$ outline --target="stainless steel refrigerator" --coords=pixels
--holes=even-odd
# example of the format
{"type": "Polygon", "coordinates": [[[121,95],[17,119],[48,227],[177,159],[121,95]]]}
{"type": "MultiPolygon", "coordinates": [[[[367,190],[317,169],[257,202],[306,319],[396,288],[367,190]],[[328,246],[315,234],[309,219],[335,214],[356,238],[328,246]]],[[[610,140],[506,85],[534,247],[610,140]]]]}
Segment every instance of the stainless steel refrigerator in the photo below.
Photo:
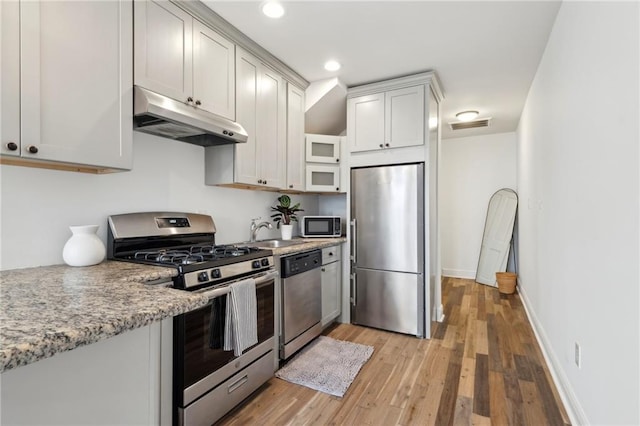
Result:
{"type": "Polygon", "coordinates": [[[424,163],[358,168],[351,169],[351,199],[352,257],[351,286],[352,320],[356,324],[423,337],[425,333],[424,227],[424,163]]]}

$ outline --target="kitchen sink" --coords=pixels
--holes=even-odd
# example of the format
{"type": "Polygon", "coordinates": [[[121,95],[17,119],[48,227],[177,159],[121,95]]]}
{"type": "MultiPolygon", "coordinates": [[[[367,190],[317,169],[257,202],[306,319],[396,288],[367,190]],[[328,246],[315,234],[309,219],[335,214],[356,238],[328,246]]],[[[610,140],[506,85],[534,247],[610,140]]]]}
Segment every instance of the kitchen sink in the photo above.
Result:
{"type": "Polygon", "coordinates": [[[252,242],[246,245],[250,246],[266,248],[275,248],[286,247],[305,243],[305,241],[297,240],[279,240],[267,240],[252,242]]]}

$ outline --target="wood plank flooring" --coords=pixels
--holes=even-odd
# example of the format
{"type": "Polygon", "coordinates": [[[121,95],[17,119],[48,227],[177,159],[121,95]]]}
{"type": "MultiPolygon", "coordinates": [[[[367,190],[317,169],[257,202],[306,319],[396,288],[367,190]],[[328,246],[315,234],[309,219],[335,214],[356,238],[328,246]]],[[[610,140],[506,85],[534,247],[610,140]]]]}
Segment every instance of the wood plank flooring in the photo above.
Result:
{"type": "Polygon", "coordinates": [[[220,421],[222,425],[506,425],[568,425],[569,421],[548,371],[518,295],[501,295],[497,289],[464,279],[444,278],[443,283],[443,297],[446,320],[442,323],[434,323],[433,338],[428,340],[347,324],[340,324],[324,332],[330,337],[370,345],[375,348],[373,356],[364,366],[342,399],[273,378],[250,398],[220,421]]]}

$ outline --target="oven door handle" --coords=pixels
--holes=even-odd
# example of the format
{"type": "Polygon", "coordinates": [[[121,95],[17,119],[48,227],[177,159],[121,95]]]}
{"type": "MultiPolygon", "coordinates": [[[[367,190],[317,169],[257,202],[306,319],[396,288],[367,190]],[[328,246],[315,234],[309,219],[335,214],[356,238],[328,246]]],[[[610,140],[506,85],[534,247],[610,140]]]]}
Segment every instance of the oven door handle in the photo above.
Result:
{"type": "MultiPolygon", "coordinates": [[[[279,274],[276,270],[271,270],[262,275],[256,275],[255,280],[256,288],[259,288],[265,285],[269,282],[277,278],[279,274]]],[[[229,285],[221,288],[217,288],[208,290],[197,291],[195,292],[207,297],[211,299],[225,295],[229,293],[230,291],[229,285]]],[[[251,277],[246,277],[231,282],[230,284],[241,281],[251,277]]]]}

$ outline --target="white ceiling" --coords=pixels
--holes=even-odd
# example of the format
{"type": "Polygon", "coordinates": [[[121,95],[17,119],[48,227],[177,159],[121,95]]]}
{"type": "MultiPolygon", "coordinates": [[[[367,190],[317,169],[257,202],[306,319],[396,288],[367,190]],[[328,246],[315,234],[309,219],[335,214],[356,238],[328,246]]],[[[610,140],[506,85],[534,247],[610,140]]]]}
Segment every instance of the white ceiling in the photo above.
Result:
{"type": "Polygon", "coordinates": [[[204,0],[205,4],[245,34],[311,82],[337,76],[348,87],[433,69],[440,79],[445,98],[442,105],[443,138],[515,131],[527,93],[544,49],[560,5],[559,1],[335,1],[284,1],[286,14],[276,21],[261,14],[259,1],[218,1],[204,0]],[[455,113],[468,109],[479,110],[480,118],[493,117],[490,128],[452,131],[446,123],[456,120],[455,113]],[[344,66],[337,72],[326,72],[322,66],[327,59],[336,59],[344,66]]]}

